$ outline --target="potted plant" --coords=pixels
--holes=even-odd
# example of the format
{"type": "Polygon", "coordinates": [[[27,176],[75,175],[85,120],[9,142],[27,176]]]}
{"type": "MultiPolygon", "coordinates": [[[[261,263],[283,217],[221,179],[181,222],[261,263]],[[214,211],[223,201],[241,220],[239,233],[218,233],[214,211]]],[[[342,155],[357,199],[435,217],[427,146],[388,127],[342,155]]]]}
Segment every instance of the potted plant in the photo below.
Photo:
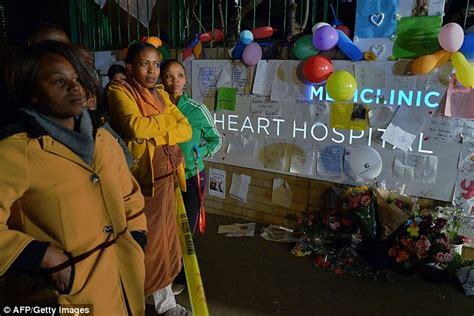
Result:
{"type": "Polygon", "coordinates": [[[449,241],[451,244],[454,252],[461,255],[462,251],[462,247],[464,243],[469,242],[469,238],[465,236],[460,234],[462,227],[469,223],[469,219],[464,213],[463,209],[455,206],[446,206],[437,208],[438,214],[437,215],[447,220],[447,224],[445,228],[446,232],[449,237],[449,241]]]}

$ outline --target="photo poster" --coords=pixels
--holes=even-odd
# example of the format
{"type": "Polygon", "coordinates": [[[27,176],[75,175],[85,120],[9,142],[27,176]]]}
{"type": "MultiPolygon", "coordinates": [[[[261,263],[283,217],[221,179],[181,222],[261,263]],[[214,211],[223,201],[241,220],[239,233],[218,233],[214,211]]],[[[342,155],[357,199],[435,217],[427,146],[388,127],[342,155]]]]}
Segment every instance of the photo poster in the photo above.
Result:
{"type": "MultiPolygon", "coordinates": [[[[214,99],[207,106],[213,108],[213,115],[218,131],[225,136],[222,149],[207,161],[246,168],[338,183],[356,184],[338,164],[328,164],[327,153],[320,150],[326,146],[337,145],[344,147],[353,146],[366,146],[374,148],[382,157],[383,169],[376,181],[386,184],[387,189],[394,189],[404,184],[409,195],[452,202],[458,167],[458,162],[461,149],[460,136],[465,138],[474,136],[474,121],[461,118],[448,118],[438,115],[436,107],[429,108],[422,99],[429,92],[437,92],[429,100],[441,104],[448,85],[448,72],[443,67],[423,76],[403,76],[401,70],[404,66],[398,61],[353,62],[342,60],[333,60],[334,70],[346,70],[357,76],[368,85],[374,84],[380,91],[380,100],[376,101],[376,90],[361,95],[363,87],[359,87],[358,100],[354,100],[347,114],[348,120],[357,120],[367,126],[364,130],[331,128],[330,118],[334,102],[325,99],[324,91],[313,99],[301,97],[297,80],[290,79],[284,81],[294,81],[293,95],[282,101],[271,101],[272,77],[287,78],[288,70],[302,62],[297,60],[285,60],[289,65],[281,68],[281,60],[261,61],[265,69],[256,68],[253,89],[257,88],[261,93],[241,94],[237,92],[234,112],[224,109],[214,111],[217,87],[214,87],[214,99]],[[398,170],[394,169],[396,159],[403,151],[381,137],[388,126],[395,121],[402,130],[392,133],[397,143],[408,134],[414,135],[406,149],[406,154],[418,154],[433,157],[414,160],[412,156],[398,160],[398,170]],[[410,170],[413,164],[424,167],[422,181],[411,177],[410,170]],[[404,113],[409,119],[394,120],[397,110],[403,107],[412,110],[416,115],[404,113]],[[314,150],[295,151],[292,144],[305,143],[314,145],[314,150]],[[400,91],[413,92],[411,104],[401,97],[400,91]],[[419,106],[415,104],[417,91],[422,93],[419,106]],[[362,107],[354,108],[354,103],[362,103],[365,107],[365,115],[362,107]],[[402,99],[401,105],[390,105],[391,98],[395,103],[402,99]],[[306,159],[302,157],[302,151],[312,155],[306,159]],[[375,71],[377,79],[373,80],[369,75],[375,71]],[[361,99],[373,99],[372,104],[361,99]],[[403,177],[398,177],[398,171],[403,171],[403,177]],[[270,144],[275,137],[279,142],[270,144]],[[265,83],[258,87],[255,82],[265,83]],[[362,65],[355,72],[356,65],[362,65]]],[[[232,74],[233,61],[229,60],[194,60],[192,70],[198,65],[214,66],[213,61],[220,67],[230,69],[227,73],[232,74]]],[[[192,73],[193,97],[200,84],[192,73]]],[[[318,90],[319,85],[307,86],[318,90]]]]}
{"type": "Polygon", "coordinates": [[[209,182],[208,194],[211,196],[219,197],[220,198],[225,199],[226,189],[226,171],[221,169],[209,168],[209,179],[208,184],[209,182]]]}

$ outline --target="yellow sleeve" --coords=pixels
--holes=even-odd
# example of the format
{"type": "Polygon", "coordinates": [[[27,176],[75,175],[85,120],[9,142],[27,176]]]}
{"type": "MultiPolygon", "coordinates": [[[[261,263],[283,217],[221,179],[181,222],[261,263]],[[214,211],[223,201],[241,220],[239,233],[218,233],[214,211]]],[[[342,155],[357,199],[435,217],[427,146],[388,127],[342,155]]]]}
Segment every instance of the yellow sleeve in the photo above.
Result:
{"type": "Polygon", "coordinates": [[[33,238],[17,230],[9,229],[7,223],[11,215],[11,208],[14,202],[21,198],[21,197],[28,188],[29,182],[27,158],[26,148],[27,140],[18,138],[17,136],[13,136],[8,139],[0,141],[0,150],[3,154],[0,157],[0,192],[0,249],[2,249],[0,257],[0,277],[4,274],[15,260],[29,243],[34,240],[33,238]]]}
{"type": "Polygon", "coordinates": [[[169,145],[174,145],[178,143],[186,142],[190,140],[192,136],[192,128],[188,121],[187,117],[183,115],[176,105],[172,103],[169,98],[169,94],[164,90],[162,85],[157,86],[157,92],[161,95],[166,104],[167,111],[169,111],[176,121],[176,128],[169,132],[169,145]]]}
{"type": "Polygon", "coordinates": [[[157,145],[162,144],[168,144],[172,145],[176,144],[177,134],[186,133],[189,129],[189,140],[191,136],[191,127],[185,117],[181,113],[182,118],[178,116],[172,111],[160,114],[147,116],[142,115],[132,95],[123,88],[113,84],[108,87],[107,96],[112,123],[119,128],[125,139],[154,139],[157,145]]]}

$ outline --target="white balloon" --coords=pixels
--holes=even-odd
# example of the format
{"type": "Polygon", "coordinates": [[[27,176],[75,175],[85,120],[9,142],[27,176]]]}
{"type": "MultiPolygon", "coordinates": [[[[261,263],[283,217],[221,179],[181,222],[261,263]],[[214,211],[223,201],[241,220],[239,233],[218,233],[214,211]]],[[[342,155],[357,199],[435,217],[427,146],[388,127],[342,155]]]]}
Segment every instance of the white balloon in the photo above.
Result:
{"type": "Polygon", "coordinates": [[[319,22],[315,24],[314,24],[312,28],[312,33],[314,34],[316,30],[323,26],[329,26],[331,25],[325,22],[319,22]]]}
{"type": "Polygon", "coordinates": [[[382,169],[382,159],[380,155],[374,148],[366,146],[362,146],[360,147],[346,147],[344,162],[345,170],[347,175],[353,180],[357,182],[368,182],[374,180],[381,173],[382,169]]]}

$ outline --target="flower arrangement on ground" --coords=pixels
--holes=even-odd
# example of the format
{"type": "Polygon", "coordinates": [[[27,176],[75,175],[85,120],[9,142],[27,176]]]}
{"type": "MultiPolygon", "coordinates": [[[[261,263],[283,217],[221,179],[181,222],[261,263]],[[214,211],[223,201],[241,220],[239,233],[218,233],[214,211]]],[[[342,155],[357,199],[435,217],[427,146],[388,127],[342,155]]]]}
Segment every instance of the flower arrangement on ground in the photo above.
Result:
{"type": "Polygon", "coordinates": [[[433,265],[440,269],[445,269],[449,263],[453,258],[453,253],[449,238],[444,230],[447,223],[446,219],[442,218],[433,218],[432,213],[418,214],[415,212],[399,230],[394,243],[389,252],[389,256],[394,257],[397,267],[404,269],[408,269],[423,265],[433,265]]]}

